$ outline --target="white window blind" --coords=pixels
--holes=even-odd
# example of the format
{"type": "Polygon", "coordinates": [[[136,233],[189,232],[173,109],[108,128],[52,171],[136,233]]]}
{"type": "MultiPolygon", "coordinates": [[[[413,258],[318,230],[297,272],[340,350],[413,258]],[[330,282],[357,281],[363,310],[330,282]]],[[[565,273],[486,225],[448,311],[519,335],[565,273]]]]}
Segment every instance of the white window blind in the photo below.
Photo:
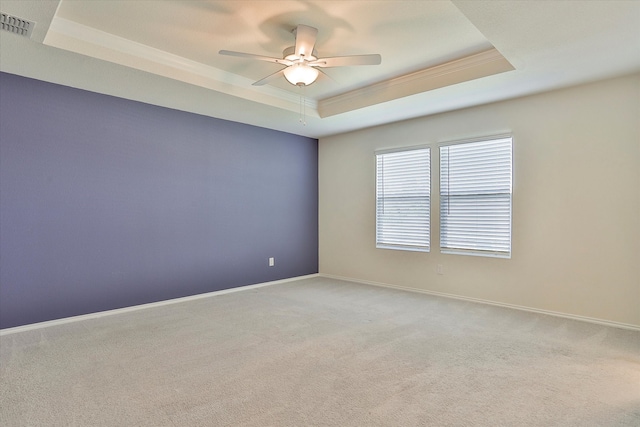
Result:
{"type": "Polygon", "coordinates": [[[440,146],[440,245],[443,252],[467,252],[492,256],[510,257],[511,251],[512,162],[512,137],[498,139],[440,146]]]}
{"type": "Polygon", "coordinates": [[[425,148],[376,154],[377,171],[376,190],[376,246],[380,248],[420,251],[429,252],[430,232],[429,216],[430,204],[430,148],[425,148]]]}

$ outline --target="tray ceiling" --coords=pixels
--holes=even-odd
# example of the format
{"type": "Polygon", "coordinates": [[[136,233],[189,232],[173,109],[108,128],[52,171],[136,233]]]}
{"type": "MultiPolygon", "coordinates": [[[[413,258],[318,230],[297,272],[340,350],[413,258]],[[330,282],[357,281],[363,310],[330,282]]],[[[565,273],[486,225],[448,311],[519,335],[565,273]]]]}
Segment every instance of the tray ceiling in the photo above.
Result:
{"type": "Polygon", "coordinates": [[[2,11],[37,23],[30,41],[2,33],[0,69],[8,72],[136,100],[314,137],[481,104],[640,70],[640,2],[418,1],[91,1],[1,1],[2,11]],[[381,53],[382,65],[333,68],[326,69],[328,76],[301,90],[282,79],[260,88],[250,84],[283,67],[277,64],[219,55],[221,49],[279,57],[284,49],[294,44],[293,28],[299,23],[319,28],[316,48],[322,57],[381,53]],[[306,126],[299,122],[301,108],[305,113],[306,126]]]}

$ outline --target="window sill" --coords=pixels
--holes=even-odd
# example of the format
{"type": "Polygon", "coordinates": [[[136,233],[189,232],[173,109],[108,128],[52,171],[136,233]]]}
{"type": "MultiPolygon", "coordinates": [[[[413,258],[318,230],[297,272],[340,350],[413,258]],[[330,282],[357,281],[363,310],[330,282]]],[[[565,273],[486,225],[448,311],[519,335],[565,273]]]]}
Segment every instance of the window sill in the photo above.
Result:
{"type": "Polygon", "coordinates": [[[397,250],[401,251],[418,252],[423,252],[427,253],[431,251],[430,250],[429,248],[407,247],[390,246],[384,245],[376,245],[376,249],[380,249],[397,250]]]}
{"type": "Polygon", "coordinates": [[[466,250],[462,250],[442,249],[439,251],[443,254],[458,255],[462,255],[483,257],[496,258],[507,259],[511,259],[511,253],[486,252],[466,250]]]}

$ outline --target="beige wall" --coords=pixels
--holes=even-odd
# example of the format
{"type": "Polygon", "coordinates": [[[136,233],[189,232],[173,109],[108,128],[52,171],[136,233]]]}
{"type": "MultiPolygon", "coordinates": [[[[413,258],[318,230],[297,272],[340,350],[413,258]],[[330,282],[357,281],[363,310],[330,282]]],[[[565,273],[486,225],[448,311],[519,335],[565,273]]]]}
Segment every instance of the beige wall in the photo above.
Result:
{"type": "Polygon", "coordinates": [[[319,144],[320,228],[320,273],[444,293],[640,326],[640,74],[488,105],[442,114],[321,139],[319,144]],[[512,132],[514,139],[514,183],[512,237],[512,259],[439,254],[438,175],[437,143],[512,132]],[[432,144],[431,253],[375,249],[375,149],[417,145],[432,144]],[[435,274],[437,264],[443,264],[444,275],[435,274]]]}

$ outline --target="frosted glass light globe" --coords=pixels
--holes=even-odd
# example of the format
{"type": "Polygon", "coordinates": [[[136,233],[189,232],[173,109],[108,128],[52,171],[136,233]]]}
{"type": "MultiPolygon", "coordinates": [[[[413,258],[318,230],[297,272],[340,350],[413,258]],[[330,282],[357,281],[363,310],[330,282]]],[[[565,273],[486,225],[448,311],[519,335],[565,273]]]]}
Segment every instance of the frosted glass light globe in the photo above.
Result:
{"type": "Polygon", "coordinates": [[[319,71],[313,67],[310,66],[303,63],[296,63],[284,69],[284,76],[291,84],[296,85],[309,85],[315,81],[319,75],[319,71]]]}

